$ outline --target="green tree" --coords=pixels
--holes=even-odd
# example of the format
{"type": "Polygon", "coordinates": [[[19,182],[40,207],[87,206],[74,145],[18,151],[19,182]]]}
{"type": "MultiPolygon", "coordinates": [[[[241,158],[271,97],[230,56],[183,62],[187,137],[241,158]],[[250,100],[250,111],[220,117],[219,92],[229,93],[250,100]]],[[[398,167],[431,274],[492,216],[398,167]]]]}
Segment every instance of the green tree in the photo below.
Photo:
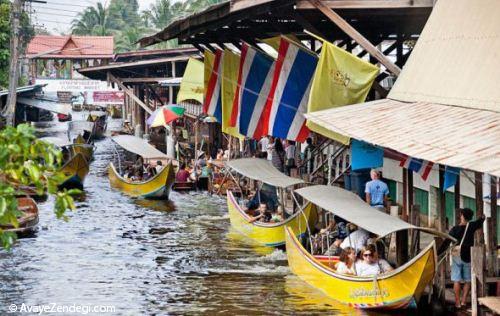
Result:
{"type": "MultiPolygon", "coordinates": [[[[26,124],[22,124],[16,127],[8,127],[0,131],[0,225],[10,224],[18,226],[17,218],[20,214],[17,208],[17,201],[16,196],[23,195],[23,191],[19,188],[23,186],[33,186],[39,194],[48,193],[56,197],[54,212],[58,218],[66,219],[65,210],[76,208],[71,195],[78,192],[74,190],[59,192],[57,187],[65,179],[64,174],[58,171],[62,163],[62,152],[49,144],[37,139],[32,128],[26,124]]],[[[10,248],[16,239],[16,234],[9,232],[4,232],[0,227],[0,242],[2,247],[10,248]]]]}
{"type": "Polygon", "coordinates": [[[72,22],[72,33],[78,35],[98,35],[103,36],[112,34],[112,24],[109,18],[108,14],[108,10],[99,1],[95,7],[89,6],[84,11],[80,12],[77,16],[72,22]]]}

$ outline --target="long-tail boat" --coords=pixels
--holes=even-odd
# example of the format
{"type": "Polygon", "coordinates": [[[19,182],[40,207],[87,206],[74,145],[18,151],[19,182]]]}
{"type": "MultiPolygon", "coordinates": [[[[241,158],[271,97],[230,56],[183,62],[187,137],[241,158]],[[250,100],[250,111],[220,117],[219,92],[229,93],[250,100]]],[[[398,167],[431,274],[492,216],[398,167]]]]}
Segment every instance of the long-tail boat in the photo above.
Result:
{"type": "Polygon", "coordinates": [[[122,163],[119,158],[118,171],[113,163],[110,163],[108,170],[108,175],[111,187],[115,188],[132,197],[139,197],[155,199],[168,199],[173,184],[175,180],[174,168],[172,163],[165,154],[158,150],[143,139],[134,136],[126,135],[118,135],[111,138],[114,142],[127,151],[140,156],[146,161],[169,161],[156,175],[149,179],[144,181],[134,181],[128,180],[121,176],[122,163]]]}
{"type": "Polygon", "coordinates": [[[36,203],[32,198],[26,197],[17,198],[18,209],[22,215],[17,218],[18,224],[17,228],[11,224],[0,225],[0,229],[5,232],[12,232],[16,233],[20,237],[21,237],[33,234],[36,231],[39,220],[39,216],[38,207],[36,203]]]}
{"type": "MultiPolygon", "coordinates": [[[[285,243],[285,226],[289,226],[295,236],[300,236],[307,232],[308,228],[316,223],[317,219],[317,215],[316,208],[311,204],[306,207],[303,213],[290,211],[289,217],[280,222],[274,223],[268,223],[257,221],[251,221],[251,217],[247,215],[237,201],[233,190],[228,190],[227,195],[227,202],[230,221],[234,229],[253,241],[262,245],[273,247],[283,246],[285,243]]],[[[271,165],[267,160],[252,158],[245,158],[228,161],[226,165],[229,169],[245,177],[277,188],[280,193],[282,207],[285,209],[283,201],[284,197],[284,192],[287,188],[291,188],[296,185],[304,184],[303,180],[286,176],[271,165]]]]}

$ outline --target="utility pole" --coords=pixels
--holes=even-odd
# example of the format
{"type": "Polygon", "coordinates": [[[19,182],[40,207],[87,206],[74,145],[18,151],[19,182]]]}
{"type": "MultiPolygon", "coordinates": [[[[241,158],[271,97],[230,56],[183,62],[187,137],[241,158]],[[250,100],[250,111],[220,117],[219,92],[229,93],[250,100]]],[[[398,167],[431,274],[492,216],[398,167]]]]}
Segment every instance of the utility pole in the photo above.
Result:
{"type": "Polygon", "coordinates": [[[17,100],[17,92],[16,94],[19,74],[19,44],[20,30],[19,32],[20,19],[22,12],[22,7],[24,3],[24,0],[13,0],[11,7],[11,25],[10,54],[9,77],[9,82],[7,102],[5,111],[6,121],[7,125],[14,126],[16,102],[17,100]]]}

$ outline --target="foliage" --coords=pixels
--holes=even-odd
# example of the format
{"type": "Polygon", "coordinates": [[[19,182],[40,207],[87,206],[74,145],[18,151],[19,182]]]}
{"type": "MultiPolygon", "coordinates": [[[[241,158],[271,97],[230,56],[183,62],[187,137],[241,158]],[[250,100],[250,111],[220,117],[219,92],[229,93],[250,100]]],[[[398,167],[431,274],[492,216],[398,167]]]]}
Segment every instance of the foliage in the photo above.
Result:
{"type": "MultiPolygon", "coordinates": [[[[10,2],[7,0],[0,0],[0,89],[8,87],[10,54],[9,47],[10,49],[10,35],[11,31],[10,14],[10,2]]],[[[20,31],[21,37],[21,42],[20,49],[24,50],[28,42],[34,35],[34,28],[30,23],[28,15],[25,12],[21,17],[20,23],[21,27],[20,31]]]]}
{"type": "MultiPolygon", "coordinates": [[[[62,152],[49,144],[37,139],[32,128],[26,124],[22,124],[16,127],[8,127],[0,131],[0,225],[12,224],[17,227],[18,223],[16,218],[19,214],[16,196],[24,195],[23,187],[31,187],[36,189],[37,194],[48,193],[55,196],[56,200],[54,212],[58,218],[62,218],[66,220],[65,211],[69,209],[74,210],[75,206],[71,195],[79,192],[77,190],[59,191],[58,186],[64,181],[65,177],[59,170],[62,163],[62,152]]],[[[10,248],[16,238],[15,233],[5,232],[0,229],[0,242],[4,248],[10,248]]]]}
{"type": "MultiPolygon", "coordinates": [[[[115,35],[115,52],[123,52],[138,49],[137,43],[139,39],[146,35],[162,29],[178,18],[185,15],[202,10],[208,6],[222,2],[222,0],[188,0],[184,1],[172,0],[157,0],[151,5],[149,9],[139,13],[139,6],[137,0],[111,0],[106,8],[101,2],[97,3],[95,7],[88,7],[75,18],[72,23],[72,33],[79,35],[115,35]]],[[[177,41],[170,41],[159,46],[163,48],[169,48],[177,46],[177,41]]]]}

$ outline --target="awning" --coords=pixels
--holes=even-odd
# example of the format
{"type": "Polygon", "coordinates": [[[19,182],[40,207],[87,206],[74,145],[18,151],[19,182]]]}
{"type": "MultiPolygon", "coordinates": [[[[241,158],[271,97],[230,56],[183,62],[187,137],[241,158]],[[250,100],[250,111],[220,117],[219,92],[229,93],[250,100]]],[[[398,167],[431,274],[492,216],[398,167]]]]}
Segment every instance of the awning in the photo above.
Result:
{"type": "Polygon", "coordinates": [[[68,133],[71,134],[75,134],[82,133],[85,131],[92,132],[94,128],[94,122],[86,121],[71,121],[69,122],[68,123],[68,133]]]}
{"type": "Polygon", "coordinates": [[[56,102],[52,102],[44,100],[30,98],[21,97],[17,98],[17,103],[18,103],[38,108],[44,110],[48,111],[62,114],[67,115],[71,113],[71,106],[68,104],[63,104],[56,102]]]}
{"type": "Polygon", "coordinates": [[[441,164],[483,172],[500,177],[500,113],[496,112],[422,102],[408,103],[386,99],[305,114],[307,119],[328,130],[376,145],[392,149],[407,155],[441,164]]]}
{"type": "Polygon", "coordinates": [[[52,144],[58,147],[63,147],[68,146],[72,144],[73,143],[68,140],[67,140],[57,137],[44,137],[39,139],[39,140],[42,141],[52,144]]]}
{"type": "Polygon", "coordinates": [[[178,77],[174,78],[170,78],[159,81],[158,82],[159,85],[167,87],[170,86],[180,86],[182,78],[181,77],[178,77]]]}
{"type": "Polygon", "coordinates": [[[107,112],[101,111],[92,111],[88,114],[90,114],[90,116],[95,117],[99,117],[106,116],[107,114],[107,112]]]}
{"type": "Polygon", "coordinates": [[[138,137],[127,135],[120,135],[112,137],[113,141],[126,150],[141,156],[145,159],[168,159],[167,155],[158,150],[143,139],[138,137]]]}
{"type": "Polygon", "coordinates": [[[286,176],[278,170],[268,161],[264,159],[250,158],[244,158],[242,159],[231,160],[225,163],[227,166],[243,176],[269,184],[277,187],[284,188],[305,182],[303,180],[286,176]]]}
{"type": "Polygon", "coordinates": [[[366,203],[356,194],[341,188],[334,186],[316,185],[302,188],[294,191],[308,201],[326,210],[335,214],[349,222],[353,223],[360,227],[381,237],[397,231],[415,229],[416,227],[398,218],[382,212],[370,206],[366,203]]]}

